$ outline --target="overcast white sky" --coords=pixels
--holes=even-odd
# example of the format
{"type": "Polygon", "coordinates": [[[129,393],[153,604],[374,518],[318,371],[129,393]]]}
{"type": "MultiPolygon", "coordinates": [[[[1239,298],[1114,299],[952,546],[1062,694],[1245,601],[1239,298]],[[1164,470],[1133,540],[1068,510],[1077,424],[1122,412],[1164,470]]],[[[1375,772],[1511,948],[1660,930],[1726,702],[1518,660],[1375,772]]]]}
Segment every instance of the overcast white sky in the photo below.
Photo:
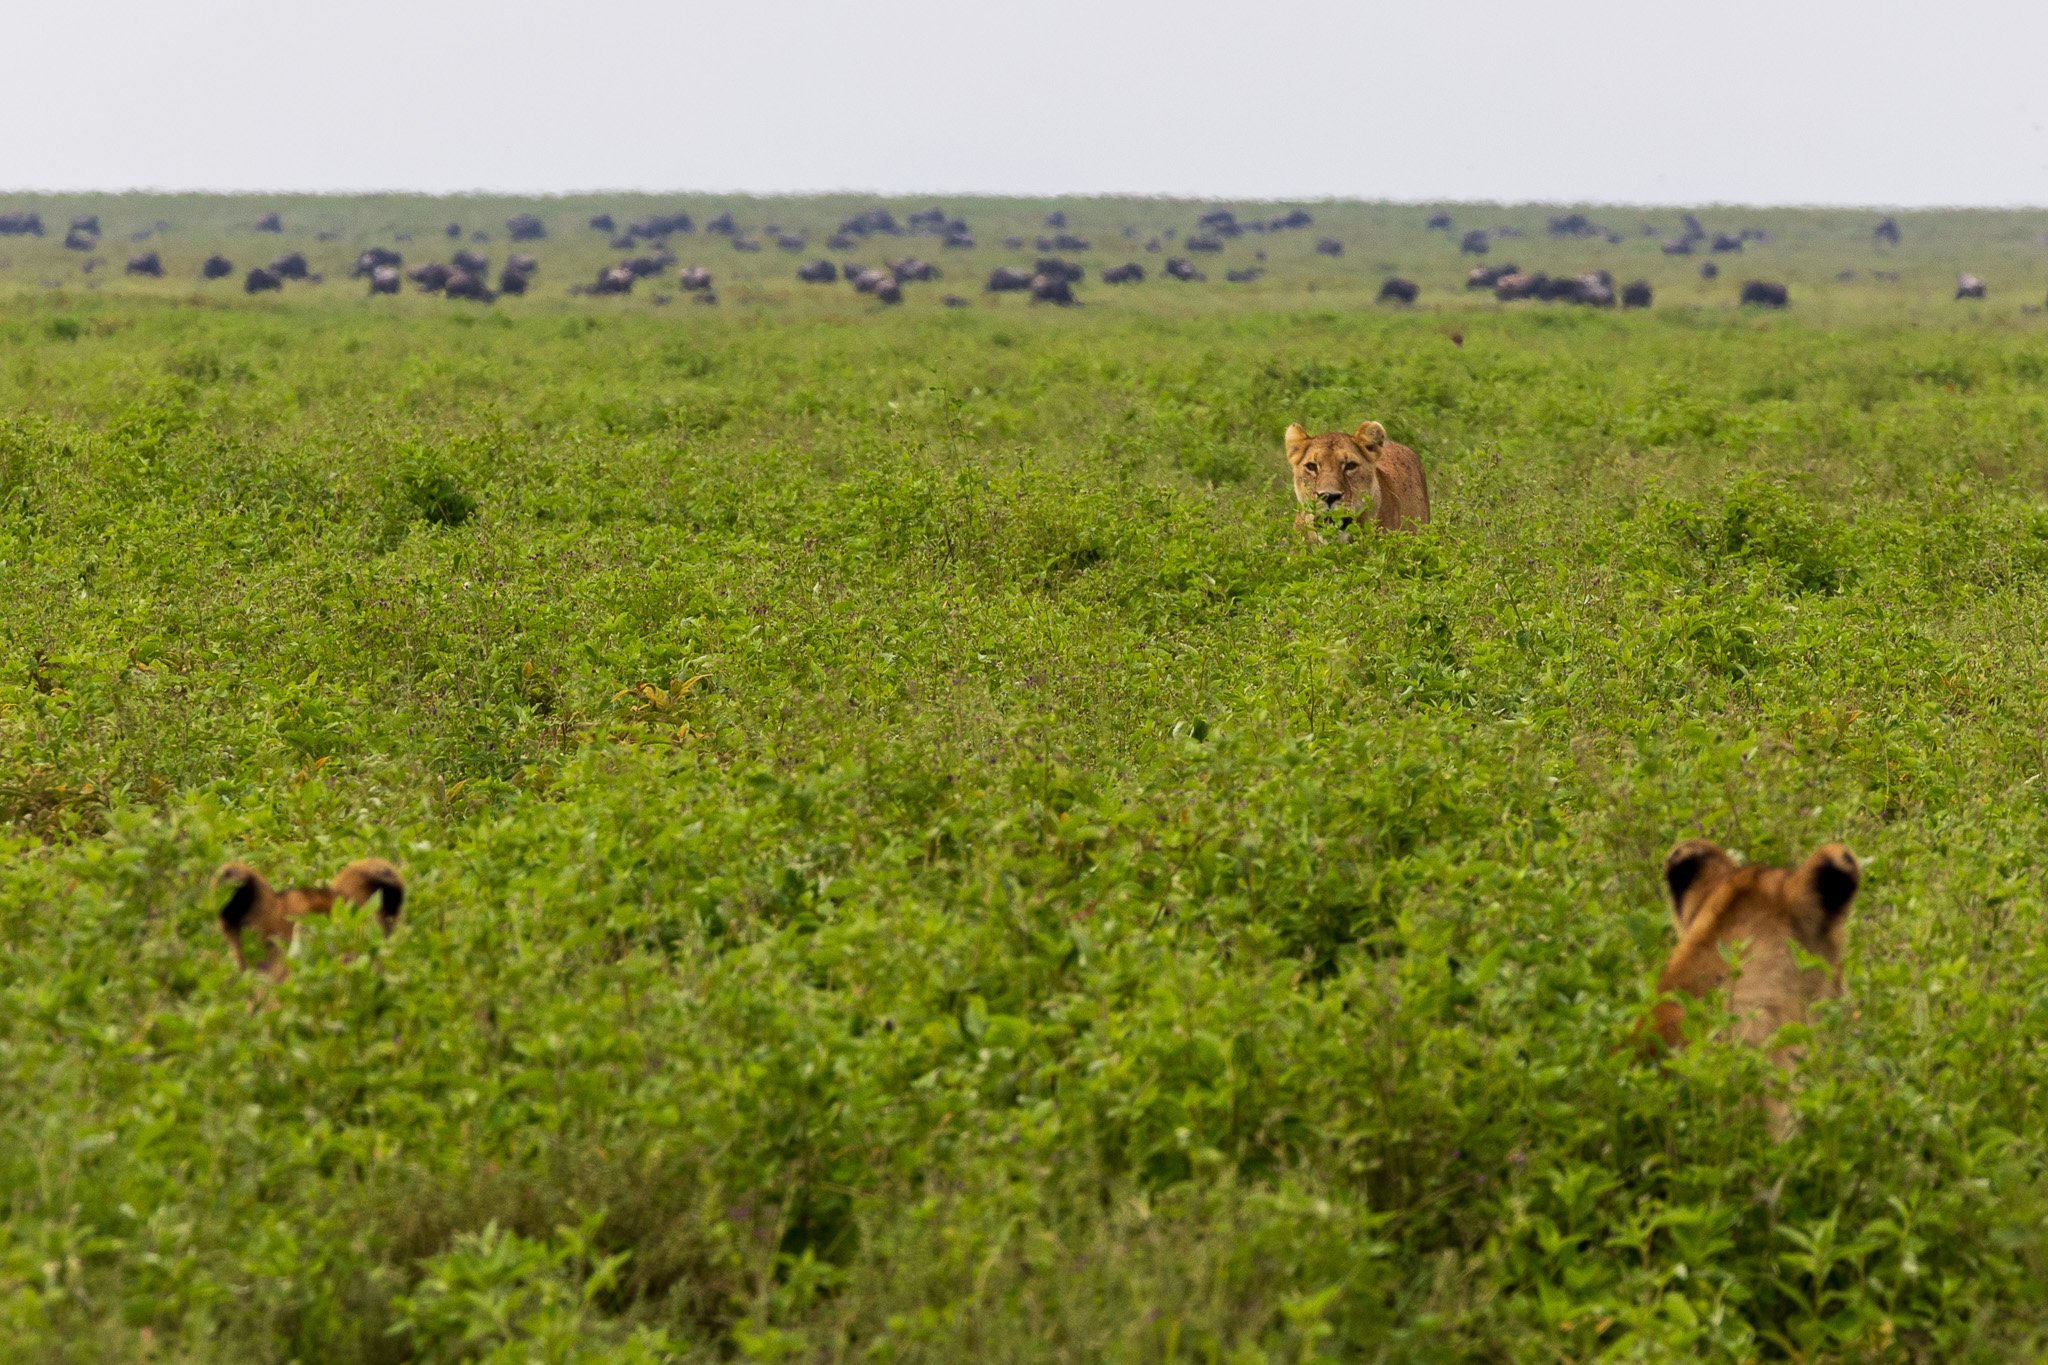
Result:
{"type": "Polygon", "coordinates": [[[0,189],[398,190],[556,192],[585,189],[1186,194],[1212,197],[1568,200],[1645,203],[2048,204],[2048,4],[1970,0],[1577,0],[1560,6],[1481,0],[1256,0],[1041,0],[998,7],[971,0],[717,0],[710,2],[510,0],[22,0],[6,15],[0,189]]]}

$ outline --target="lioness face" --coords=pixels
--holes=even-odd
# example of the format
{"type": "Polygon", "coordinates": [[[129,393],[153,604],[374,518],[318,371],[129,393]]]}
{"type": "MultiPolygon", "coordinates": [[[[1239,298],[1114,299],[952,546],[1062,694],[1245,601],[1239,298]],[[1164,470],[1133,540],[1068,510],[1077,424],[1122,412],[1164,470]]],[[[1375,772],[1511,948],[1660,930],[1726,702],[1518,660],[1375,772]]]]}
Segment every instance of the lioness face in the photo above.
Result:
{"type": "Polygon", "coordinates": [[[1336,512],[1352,520],[1377,516],[1379,493],[1374,461],[1385,441],[1384,429],[1377,422],[1367,422],[1355,434],[1333,433],[1311,437],[1299,423],[1290,425],[1283,436],[1298,501],[1308,513],[1336,512]]]}
{"type": "MultiPolygon", "coordinates": [[[[1724,987],[1742,1040],[1763,1045],[1784,1025],[1803,1022],[1814,1001],[1839,996],[1847,914],[1860,883],[1860,865],[1845,845],[1826,844],[1795,868],[1740,867],[1729,854],[1706,840],[1687,840],[1671,850],[1663,870],[1679,941],[1659,983],[1659,990],[1701,997],[1724,987]],[[1802,964],[1801,953],[1818,964],[1802,964]]],[[[1651,1025],[1672,1047],[1681,1043],[1682,1005],[1667,1000],[1657,1006],[1651,1025]]]]}

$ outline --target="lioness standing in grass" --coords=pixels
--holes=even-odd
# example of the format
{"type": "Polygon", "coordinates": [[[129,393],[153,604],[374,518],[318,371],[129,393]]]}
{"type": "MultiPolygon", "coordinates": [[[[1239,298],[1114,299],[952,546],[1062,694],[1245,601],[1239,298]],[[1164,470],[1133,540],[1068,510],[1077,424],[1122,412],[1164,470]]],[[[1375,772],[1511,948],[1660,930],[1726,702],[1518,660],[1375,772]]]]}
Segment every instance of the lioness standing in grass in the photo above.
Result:
{"type": "Polygon", "coordinates": [[[1319,517],[1336,513],[1346,527],[1368,510],[1382,530],[1412,529],[1430,521],[1429,498],[1423,468],[1413,449],[1388,440],[1380,422],[1366,421],[1353,434],[1332,433],[1311,437],[1299,423],[1288,425],[1284,439],[1300,510],[1295,523],[1312,543],[1323,543],[1316,527],[1319,517]]]}
{"type": "MultiPolygon", "coordinates": [[[[1851,902],[1860,887],[1861,867],[1843,844],[1826,844],[1795,868],[1740,866],[1727,852],[1707,840],[1682,841],[1669,854],[1662,869],[1679,940],[1658,982],[1658,992],[1700,998],[1725,990],[1737,1037],[1753,1046],[1767,1045],[1782,1026],[1803,1023],[1814,1002],[1841,996],[1846,923],[1851,902]]],[[[1657,1004],[1647,1024],[1666,1047],[1681,1046],[1684,1004],[1668,998],[1657,1004]]],[[[1783,1102],[1766,1101],[1774,1136],[1788,1137],[1794,1125],[1783,1102]]],[[[1772,1061],[1789,1070],[1804,1049],[1789,1045],[1772,1051],[1772,1061]]]]}

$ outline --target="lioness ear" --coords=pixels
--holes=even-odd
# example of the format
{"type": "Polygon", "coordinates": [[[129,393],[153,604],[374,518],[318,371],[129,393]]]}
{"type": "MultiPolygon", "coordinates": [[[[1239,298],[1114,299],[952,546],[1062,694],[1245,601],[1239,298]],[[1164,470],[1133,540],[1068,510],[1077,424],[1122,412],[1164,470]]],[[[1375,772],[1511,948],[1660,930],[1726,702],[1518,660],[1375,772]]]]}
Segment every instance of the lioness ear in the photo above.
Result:
{"type": "Polygon", "coordinates": [[[1860,887],[1861,871],[1859,862],[1845,845],[1829,844],[1817,850],[1802,868],[1802,878],[1810,885],[1822,911],[1824,931],[1833,929],[1847,914],[1850,904],[1860,887]]]}
{"type": "Polygon", "coordinates": [[[1308,444],[1309,438],[1308,434],[1298,422],[1288,425],[1284,434],[1284,441],[1286,452],[1290,461],[1294,460],[1302,449],[1308,444]]]}
{"type": "Polygon", "coordinates": [[[1354,439],[1368,451],[1374,451],[1384,445],[1387,436],[1383,427],[1378,421],[1365,421],[1354,434],[1354,439]]]}
{"type": "Polygon", "coordinates": [[[1690,919],[1687,909],[1688,893],[1696,889],[1703,891],[1735,869],[1734,861],[1725,851],[1710,841],[1695,839],[1681,842],[1672,849],[1664,863],[1663,876],[1671,899],[1674,922],[1680,933],[1684,931],[1690,919]]]}

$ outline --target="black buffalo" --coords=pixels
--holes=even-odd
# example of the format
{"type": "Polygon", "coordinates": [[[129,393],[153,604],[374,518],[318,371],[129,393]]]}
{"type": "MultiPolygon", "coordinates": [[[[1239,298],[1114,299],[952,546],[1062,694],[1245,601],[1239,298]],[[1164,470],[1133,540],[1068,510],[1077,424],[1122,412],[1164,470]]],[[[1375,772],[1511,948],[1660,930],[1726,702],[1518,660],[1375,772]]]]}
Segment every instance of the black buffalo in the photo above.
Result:
{"type": "Polygon", "coordinates": [[[234,268],[231,261],[221,255],[210,255],[202,265],[201,272],[203,278],[209,280],[221,279],[231,275],[234,268]]]}
{"type": "Polygon", "coordinates": [[[987,292],[1017,292],[1028,291],[1031,287],[1033,276],[1031,272],[1015,267],[999,267],[992,271],[985,286],[987,292]]]}
{"type": "Polygon", "coordinates": [[[489,270],[489,260],[479,254],[465,248],[455,251],[450,259],[452,265],[459,271],[481,279],[487,275],[489,270]]]}
{"type": "Polygon", "coordinates": [[[302,252],[290,252],[276,259],[269,265],[268,269],[282,279],[305,280],[309,278],[310,272],[307,260],[302,252]]]}
{"type": "Polygon", "coordinates": [[[44,235],[44,227],[39,214],[34,212],[22,213],[11,212],[0,215],[0,236],[33,236],[40,237],[44,235]]]}
{"type": "Polygon", "coordinates": [[[1341,257],[1344,249],[1341,241],[1331,237],[1322,237],[1315,243],[1315,249],[1318,254],[1334,257],[1341,257]]]}
{"type": "Polygon", "coordinates": [[[1900,245],[1901,233],[1896,219],[1890,216],[1880,219],[1873,229],[1873,238],[1875,242],[1892,246],[1900,245]]]}
{"type": "Polygon", "coordinates": [[[611,233],[616,231],[616,225],[613,216],[607,212],[591,216],[588,220],[588,227],[594,230],[611,233]]]}
{"type": "Polygon", "coordinates": [[[482,275],[463,270],[457,270],[448,279],[443,290],[444,295],[451,299],[464,299],[479,302],[491,302],[494,296],[482,275]]]}
{"type": "Polygon", "coordinates": [[[1170,257],[1164,267],[1165,273],[1170,277],[1183,282],[1202,282],[1207,278],[1194,264],[1190,259],[1183,257],[1170,257]]]}
{"type": "Polygon", "coordinates": [[[258,267],[250,270],[245,277],[244,288],[246,293],[253,294],[260,292],[281,290],[283,282],[282,278],[269,269],[258,267]]]}
{"type": "Polygon", "coordinates": [[[258,220],[255,226],[255,230],[260,232],[281,233],[283,230],[280,213],[272,212],[258,220]]]}
{"type": "Polygon", "coordinates": [[[678,284],[681,289],[687,292],[709,291],[713,286],[713,277],[708,268],[700,265],[683,267],[678,276],[678,284]]]}
{"type": "Polygon", "coordinates": [[[1101,279],[1104,284],[1113,285],[1142,282],[1145,277],[1145,271],[1142,265],[1133,262],[1104,269],[1101,273],[1101,279]]]}
{"type": "Polygon", "coordinates": [[[1751,279],[1743,284],[1740,295],[1740,303],[1744,305],[1781,309],[1789,305],[1789,292],[1785,284],[1751,279]]]}
{"type": "Polygon", "coordinates": [[[1402,304],[1413,304],[1419,296],[1419,286],[1413,281],[1398,277],[1392,277],[1384,281],[1377,295],[1377,302],[1394,302],[1402,304]]]}
{"type": "Polygon", "coordinates": [[[1981,278],[1966,272],[1957,275],[1955,298],[1959,300],[1966,299],[1984,299],[1986,295],[1986,284],[1981,278]]]}
{"type": "Polygon", "coordinates": [[[369,294],[374,295],[394,295],[400,292],[401,275],[398,266],[387,264],[373,266],[369,273],[369,294]]]}
{"type": "Polygon", "coordinates": [[[1444,211],[1431,214],[1426,223],[1426,230],[1450,232],[1453,227],[1453,221],[1450,215],[1444,211]]]}
{"type": "Polygon", "coordinates": [[[706,223],[705,232],[715,235],[736,236],[739,229],[733,215],[729,212],[723,212],[706,223]]]}
{"type": "Polygon", "coordinates": [[[125,264],[125,274],[161,278],[163,274],[163,266],[159,253],[152,251],[130,257],[125,264]]]}
{"type": "Polygon", "coordinates": [[[455,272],[451,266],[440,262],[427,262],[405,271],[406,277],[420,290],[431,293],[438,293],[444,288],[455,272]]]}
{"type": "Polygon", "coordinates": [[[1063,275],[1052,275],[1040,274],[1031,279],[1030,296],[1034,303],[1049,303],[1061,306],[1069,306],[1075,302],[1071,279],[1063,275]]]}
{"type": "Polygon", "coordinates": [[[1240,269],[1226,271],[1225,277],[1227,282],[1241,284],[1254,282],[1264,274],[1263,269],[1256,267],[1249,267],[1240,269]]]}
{"type": "Polygon", "coordinates": [[[381,247],[370,247],[360,253],[350,272],[350,278],[367,278],[379,267],[396,267],[402,265],[402,256],[393,249],[381,247]]]}
{"type": "Polygon", "coordinates": [[[1500,264],[1476,267],[1469,272],[1466,281],[1466,289],[1492,289],[1505,277],[1519,273],[1519,266],[1513,263],[1500,264]]]}
{"type": "Polygon", "coordinates": [[[1187,250],[1198,252],[1211,253],[1221,252],[1224,247],[1223,240],[1212,234],[1197,234],[1187,237],[1183,244],[1187,250]]]}
{"type": "Polygon", "coordinates": [[[90,251],[96,248],[99,238],[94,234],[75,227],[68,230],[63,242],[64,249],[83,252],[90,251]]]}
{"type": "Polygon", "coordinates": [[[1651,307],[1653,297],[1651,287],[1647,281],[1638,280],[1626,284],[1621,291],[1621,306],[1625,309],[1651,307]]]}
{"type": "Polygon", "coordinates": [[[1460,242],[1460,251],[1465,254],[1486,255],[1490,248],[1490,237],[1485,229],[1471,229],[1464,234],[1460,242]]]}
{"type": "Polygon", "coordinates": [[[509,238],[516,242],[532,241],[545,239],[548,235],[545,223],[537,216],[530,214],[518,214],[506,220],[506,228],[509,238]]]}
{"type": "Polygon", "coordinates": [[[918,258],[908,257],[889,262],[888,268],[898,283],[929,282],[939,278],[941,272],[934,266],[918,258]]]}
{"type": "Polygon", "coordinates": [[[1267,226],[1272,230],[1294,230],[1305,229],[1313,225],[1313,217],[1306,210],[1297,209],[1271,220],[1267,226]]]}
{"type": "Polygon", "coordinates": [[[802,282],[818,284],[832,284],[838,279],[838,270],[830,260],[818,259],[797,268],[796,277],[802,282]]]}

